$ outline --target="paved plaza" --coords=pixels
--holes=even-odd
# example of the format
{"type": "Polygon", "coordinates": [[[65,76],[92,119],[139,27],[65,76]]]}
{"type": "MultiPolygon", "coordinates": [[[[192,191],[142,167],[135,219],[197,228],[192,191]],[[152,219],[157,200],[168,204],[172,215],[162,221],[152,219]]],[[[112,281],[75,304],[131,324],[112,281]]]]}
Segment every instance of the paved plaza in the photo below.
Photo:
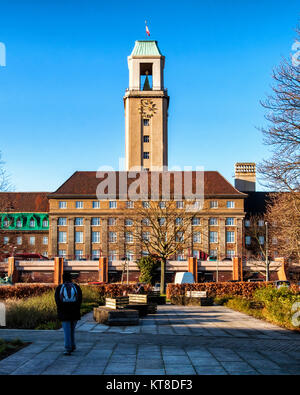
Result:
{"type": "Polygon", "coordinates": [[[95,323],[91,313],[87,314],[78,324],[76,333],[77,349],[71,356],[63,356],[63,330],[51,331],[16,330],[0,329],[0,337],[8,339],[17,338],[33,343],[0,362],[0,374],[41,374],[46,375],[50,374],[137,375],[205,375],[209,374],[228,375],[238,375],[243,374],[252,375],[267,374],[300,375],[300,333],[293,332],[220,306],[199,307],[166,305],[158,307],[157,314],[150,315],[140,320],[140,326],[110,327],[95,323]]]}

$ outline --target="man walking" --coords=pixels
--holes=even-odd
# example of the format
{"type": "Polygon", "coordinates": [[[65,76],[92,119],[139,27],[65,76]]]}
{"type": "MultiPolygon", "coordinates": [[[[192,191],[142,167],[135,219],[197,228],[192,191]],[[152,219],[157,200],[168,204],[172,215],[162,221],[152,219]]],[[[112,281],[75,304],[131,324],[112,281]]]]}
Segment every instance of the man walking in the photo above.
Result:
{"type": "Polygon", "coordinates": [[[63,275],[63,284],[59,285],[56,289],[55,294],[55,299],[57,307],[58,319],[62,321],[62,325],[64,332],[64,344],[65,348],[64,355],[71,355],[71,352],[76,349],[75,340],[75,328],[78,320],[80,320],[80,308],[82,301],[82,292],[80,287],[72,282],[71,272],[64,272],[63,275]]]}

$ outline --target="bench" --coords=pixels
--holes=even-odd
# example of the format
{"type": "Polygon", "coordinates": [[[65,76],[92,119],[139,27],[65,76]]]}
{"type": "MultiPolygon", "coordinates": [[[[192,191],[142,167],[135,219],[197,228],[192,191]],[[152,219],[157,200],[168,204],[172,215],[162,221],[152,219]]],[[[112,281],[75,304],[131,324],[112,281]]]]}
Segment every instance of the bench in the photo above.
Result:
{"type": "Polygon", "coordinates": [[[152,298],[154,298],[150,295],[144,294],[128,294],[129,299],[129,303],[128,308],[138,309],[140,314],[140,317],[144,316],[149,313],[150,314],[155,314],[157,311],[157,303],[155,303],[151,302],[152,298]]]}
{"type": "Polygon", "coordinates": [[[139,325],[139,311],[132,309],[112,309],[104,306],[100,306],[93,309],[93,317],[96,322],[110,326],[120,326],[139,325]]]}
{"type": "Polygon", "coordinates": [[[121,297],[109,298],[105,298],[105,307],[107,307],[115,310],[118,309],[122,309],[126,307],[129,303],[129,297],[127,296],[123,296],[121,297]]]}

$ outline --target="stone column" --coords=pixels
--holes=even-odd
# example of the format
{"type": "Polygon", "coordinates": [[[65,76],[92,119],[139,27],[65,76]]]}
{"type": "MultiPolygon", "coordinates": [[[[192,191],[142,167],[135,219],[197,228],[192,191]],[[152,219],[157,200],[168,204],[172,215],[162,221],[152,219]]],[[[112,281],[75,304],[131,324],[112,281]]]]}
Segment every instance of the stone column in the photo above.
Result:
{"type": "Polygon", "coordinates": [[[198,280],[198,268],[197,259],[193,257],[189,257],[188,260],[188,271],[192,273],[194,277],[194,280],[197,284],[198,280]]]}
{"type": "Polygon", "coordinates": [[[118,218],[119,229],[118,236],[118,246],[119,260],[120,260],[125,257],[126,250],[125,245],[125,220],[123,217],[119,217],[121,218],[118,218]]]}
{"type": "Polygon", "coordinates": [[[8,260],[8,276],[13,284],[17,282],[19,278],[19,274],[17,268],[16,269],[16,264],[15,257],[9,257],[8,260]]]}
{"type": "Polygon", "coordinates": [[[220,261],[226,257],[226,235],[225,218],[219,218],[219,243],[218,260],[220,261]]]}
{"type": "Polygon", "coordinates": [[[102,221],[102,232],[101,237],[102,255],[104,257],[108,257],[108,251],[109,253],[108,246],[108,220],[107,218],[103,218],[102,221]]]}
{"type": "Polygon", "coordinates": [[[62,284],[63,280],[63,274],[64,258],[60,258],[56,257],[54,260],[54,276],[53,281],[55,285],[57,285],[62,284]]]}
{"type": "Polygon", "coordinates": [[[67,254],[67,258],[70,259],[74,259],[74,255],[75,251],[74,250],[75,246],[74,241],[74,218],[72,217],[71,216],[68,220],[68,235],[67,254]]]}
{"type": "Polygon", "coordinates": [[[57,226],[58,218],[56,217],[50,217],[49,220],[49,236],[50,234],[49,247],[48,245],[49,250],[48,252],[50,257],[54,258],[55,257],[58,255],[58,233],[57,226]]]}
{"type": "Polygon", "coordinates": [[[99,260],[99,282],[108,282],[108,258],[106,257],[100,257],[99,260]]]}
{"type": "Polygon", "coordinates": [[[86,217],[84,220],[85,228],[85,233],[84,238],[85,242],[84,247],[84,254],[86,259],[91,259],[91,219],[90,217],[86,217]]]}
{"type": "MultiPolygon", "coordinates": [[[[142,250],[141,252],[142,246],[142,245],[139,239],[136,239],[134,236],[134,248],[133,246],[134,252],[134,258],[136,261],[140,259],[142,255],[142,250]]],[[[135,230],[133,231],[133,235],[136,234],[141,234],[142,230],[141,224],[142,223],[138,222],[134,224],[135,230]]]]}

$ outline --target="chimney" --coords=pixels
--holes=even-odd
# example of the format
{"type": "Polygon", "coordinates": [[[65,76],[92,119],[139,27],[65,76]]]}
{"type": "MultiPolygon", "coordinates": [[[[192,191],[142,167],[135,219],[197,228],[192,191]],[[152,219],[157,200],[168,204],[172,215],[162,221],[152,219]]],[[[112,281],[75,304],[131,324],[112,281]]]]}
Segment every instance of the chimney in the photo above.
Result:
{"type": "Polygon", "coordinates": [[[254,163],[250,163],[240,162],[235,164],[235,188],[240,191],[243,192],[251,192],[255,191],[256,187],[256,164],[254,163]]]}

